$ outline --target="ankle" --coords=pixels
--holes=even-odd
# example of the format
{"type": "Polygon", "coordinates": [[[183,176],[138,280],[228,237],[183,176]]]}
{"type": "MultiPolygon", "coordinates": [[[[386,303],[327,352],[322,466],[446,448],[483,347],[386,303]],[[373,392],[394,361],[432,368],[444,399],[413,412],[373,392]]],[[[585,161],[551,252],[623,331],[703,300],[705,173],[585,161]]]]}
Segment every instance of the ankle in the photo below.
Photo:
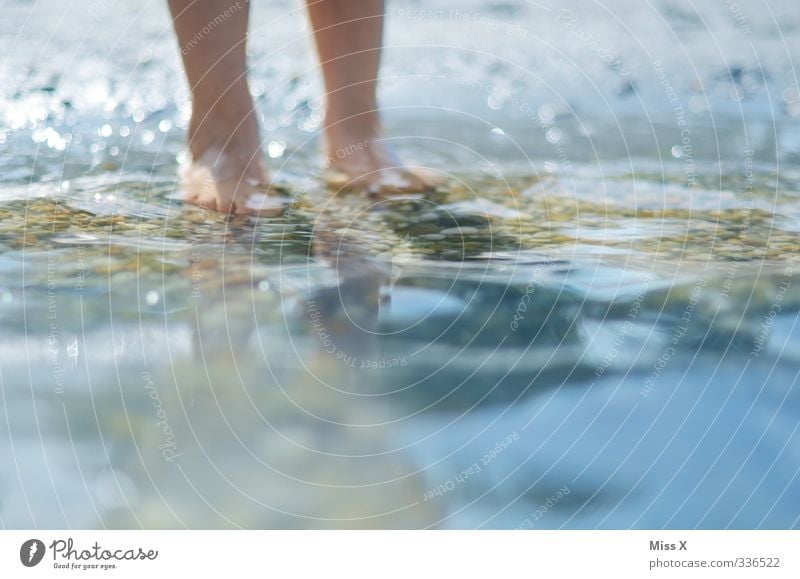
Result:
{"type": "Polygon", "coordinates": [[[350,144],[365,143],[380,137],[382,133],[382,125],[378,114],[375,110],[365,113],[344,117],[326,113],[325,132],[328,146],[338,147],[350,144]]]}
{"type": "Polygon", "coordinates": [[[242,153],[251,155],[260,149],[260,140],[258,123],[253,103],[249,101],[230,104],[221,103],[208,107],[202,106],[194,107],[187,135],[189,149],[193,158],[197,159],[210,152],[227,153],[242,153]]]}
{"type": "Polygon", "coordinates": [[[190,136],[188,145],[193,165],[211,170],[214,179],[223,180],[233,179],[238,180],[244,179],[255,182],[265,182],[267,173],[257,129],[245,131],[231,131],[231,125],[215,121],[203,122],[190,136]]]}

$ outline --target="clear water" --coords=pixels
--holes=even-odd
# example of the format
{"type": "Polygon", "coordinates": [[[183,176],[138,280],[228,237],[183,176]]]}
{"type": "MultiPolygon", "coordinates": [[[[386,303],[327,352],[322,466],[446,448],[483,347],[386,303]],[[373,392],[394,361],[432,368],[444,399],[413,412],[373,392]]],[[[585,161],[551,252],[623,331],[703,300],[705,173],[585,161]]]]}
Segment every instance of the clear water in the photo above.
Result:
{"type": "Polygon", "coordinates": [[[180,203],[175,178],[188,110],[166,8],[159,2],[6,2],[0,26],[0,363],[0,523],[4,527],[247,527],[626,528],[630,527],[785,528],[800,525],[798,268],[800,193],[797,82],[791,56],[797,53],[797,11],[790,2],[687,3],[576,2],[567,14],[556,2],[392,2],[382,92],[391,137],[404,157],[440,171],[447,181],[437,194],[376,202],[355,196],[332,197],[319,180],[320,86],[300,5],[261,1],[254,6],[251,61],[273,175],[294,202],[284,218],[265,220],[209,214],[180,203]]]}

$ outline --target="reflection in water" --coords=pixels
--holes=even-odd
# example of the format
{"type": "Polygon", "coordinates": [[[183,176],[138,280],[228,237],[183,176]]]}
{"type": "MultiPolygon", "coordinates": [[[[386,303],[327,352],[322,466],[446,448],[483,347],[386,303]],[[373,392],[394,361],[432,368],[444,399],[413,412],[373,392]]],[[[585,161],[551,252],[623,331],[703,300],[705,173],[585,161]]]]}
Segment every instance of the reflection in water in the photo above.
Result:
{"type": "Polygon", "coordinates": [[[3,522],[10,526],[279,527],[409,527],[794,526],[797,519],[797,420],[795,351],[798,302],[791,288],[792,265],[742,263],[734,279],[728,269],[676,276],[589,257],[569,260],[528,252],[444,265],[401,256],[399,265],[365,252],[357,233],[319,220],[312,240],[314,262],[260,268],[249,252],[179,247],[184,263],[162,257],[150,278],[145,259],[133,270],[113,264],[138,258],[129,252],[113,259],[90,243],[59,245],[24,257],[31,276],[6,292],[3,316],[9,329],[2,346],[5,421],[12,435],[3,446],[3,522]],[[116,273],[99,275],[100,264],[116,273]]]}
{"type": "MultiPolygon", "coordinates": [[[[464,32],[431,47],[429,31],[443,22],[390,22],[390,34],[404,36],[387,54],[386,102],[447,107],[429,120],[420,108],[389,120],[403,157],[444,171],[445,184],[433,195],[382,200],[332,194],[319,184],[315,136],[321,120],[306,54],[299,17],[286,18],[268,40],[253,34],[254,91],[264,114],[276,178],[293,203],[284,216],[269,220],[213,214],[182,205],[173,179],[186,121],[175,49],[162,31],[165,6],[126,2],[91,30],[94,43],[72,61],[85,27],[55,24],[75,21],[78,3],[14,3],[0,26],[0,44],[9,48],[3,86],[19,87],[0,96],[0,431],[0,527],[324,527],[550,528],[637,527],[796,527],[800,524],[798,427],[799,293],[795,291],[800,219],[800,173],[796,172],[798,92],[767,14],[751,14],[753,45],[725,35],[725,55],[756,46],[768,71],[758,76],[753,65],[720,64],[688,14],[631,12],[654,35],[645,51],[592,3],[573,2],[579,21],[539,14],[534,4],[473,4],[500,20],[530,22],[527,39],[563,49],[582,74],[541,50],[522,50],[501,31],[464,32]],[[651,58],[660,58],[691,126],[691,148],[686,148],[651,58]],[[591,21],[621,64],[611,71],[581,42],[563,46],[591,21]],[[9,46],[21,21],[30,22],[30,49],[9,46]],[[688,51],[672,51],[674,29],[679,29],[688,51]],[[287,58],[258,59],[281,45],[287,58]],[[29,52],[46,45],[47,59],[29,52]],[[456,74],[441,76],[440,61],[456,74]],[[137,34],[120,34],[133,21],[137,34]]],[[[264,24],[287,12],[284,3],[262,2],[253,20],[264,24]]],[[[790,22],[796,8],[772,1],[779,19],[790,22]]],[[[730,32],[736,21],[717,17],[714,25],[730,32]]]]}

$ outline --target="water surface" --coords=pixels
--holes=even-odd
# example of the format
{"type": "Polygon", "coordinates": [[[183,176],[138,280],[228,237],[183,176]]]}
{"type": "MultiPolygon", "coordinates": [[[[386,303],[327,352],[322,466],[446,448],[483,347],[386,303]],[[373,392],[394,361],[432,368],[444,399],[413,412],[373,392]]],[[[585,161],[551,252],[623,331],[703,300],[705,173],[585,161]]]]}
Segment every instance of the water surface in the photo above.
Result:
{"type": "MultiPolygon", "coordinates": [[[[653,27],[647,38],[614,34],[612,18],[597,21],[601,45],[587,44],[577,35],[599,8],[586,1],[556,47],[572,59],[551,60],[532,47],[560,40],[549,24],[570,21],[553,6],[476,3],[468,9],[491,20],[415,15],[416,2],[392,7],[384,84],[389,134],[404,157],[440,172],[444,183],[436,193],[381,200],[333,193],[319,180],[319,92],[301,13],[279,2],[256,6],[252,60],[271,170],[291,205],[282,218],[226,217],[181,204],[176,175],[188,109],[164,6],[145,2],[74,4],[11,2],[0,35],[5,54],[0,119],[0,396],[0,522],[4,527],[489,528],[789,528],[800,524],[798,267],[800,196],[792,68],[775,37],[776,23],[748,2],[749,42],[765,60],[758,75],[738,46],[743,24],[723,6],[711,21],[661,5],[666,24],[656,28],[654,6],[634,14],[628,24],[653,27]],[[706,24],[720,41],[720,54],[701,49],[706,24]],[[683,108],[680,114],[657,77],[667,78],[683,108]],[[625,61],[598,64],[598,45],[625,61]],[[477,51],[464,26],[481,31],[484,53],[477,51]],[[423,48],[442,57],[447,66],[414,57],[423,48]],[[696,64],[700,90],[687,72],[684,59],[696,64]],[[682,37],[678,44],[663,40],[670,30],[682,37]],[[532,49],[509,65],[521,45],[532,49]]],[[[785,3],[771,2],[778,19],[785,3]]]]}

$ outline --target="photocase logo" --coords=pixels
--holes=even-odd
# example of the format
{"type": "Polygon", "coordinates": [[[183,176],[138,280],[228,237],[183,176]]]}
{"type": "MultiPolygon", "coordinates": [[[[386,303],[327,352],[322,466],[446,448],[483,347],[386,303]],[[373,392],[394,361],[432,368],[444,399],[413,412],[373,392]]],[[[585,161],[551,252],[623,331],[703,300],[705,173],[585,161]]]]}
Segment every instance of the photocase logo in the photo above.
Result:
{"type": "Polygon", "coordinates": [[[40,563],[45,554],[45,546],[43,542],[37,539],[30,539],[23,543],[20,549],[20,559],[23,565],[27,567],[33,567],[40,563]]]}

